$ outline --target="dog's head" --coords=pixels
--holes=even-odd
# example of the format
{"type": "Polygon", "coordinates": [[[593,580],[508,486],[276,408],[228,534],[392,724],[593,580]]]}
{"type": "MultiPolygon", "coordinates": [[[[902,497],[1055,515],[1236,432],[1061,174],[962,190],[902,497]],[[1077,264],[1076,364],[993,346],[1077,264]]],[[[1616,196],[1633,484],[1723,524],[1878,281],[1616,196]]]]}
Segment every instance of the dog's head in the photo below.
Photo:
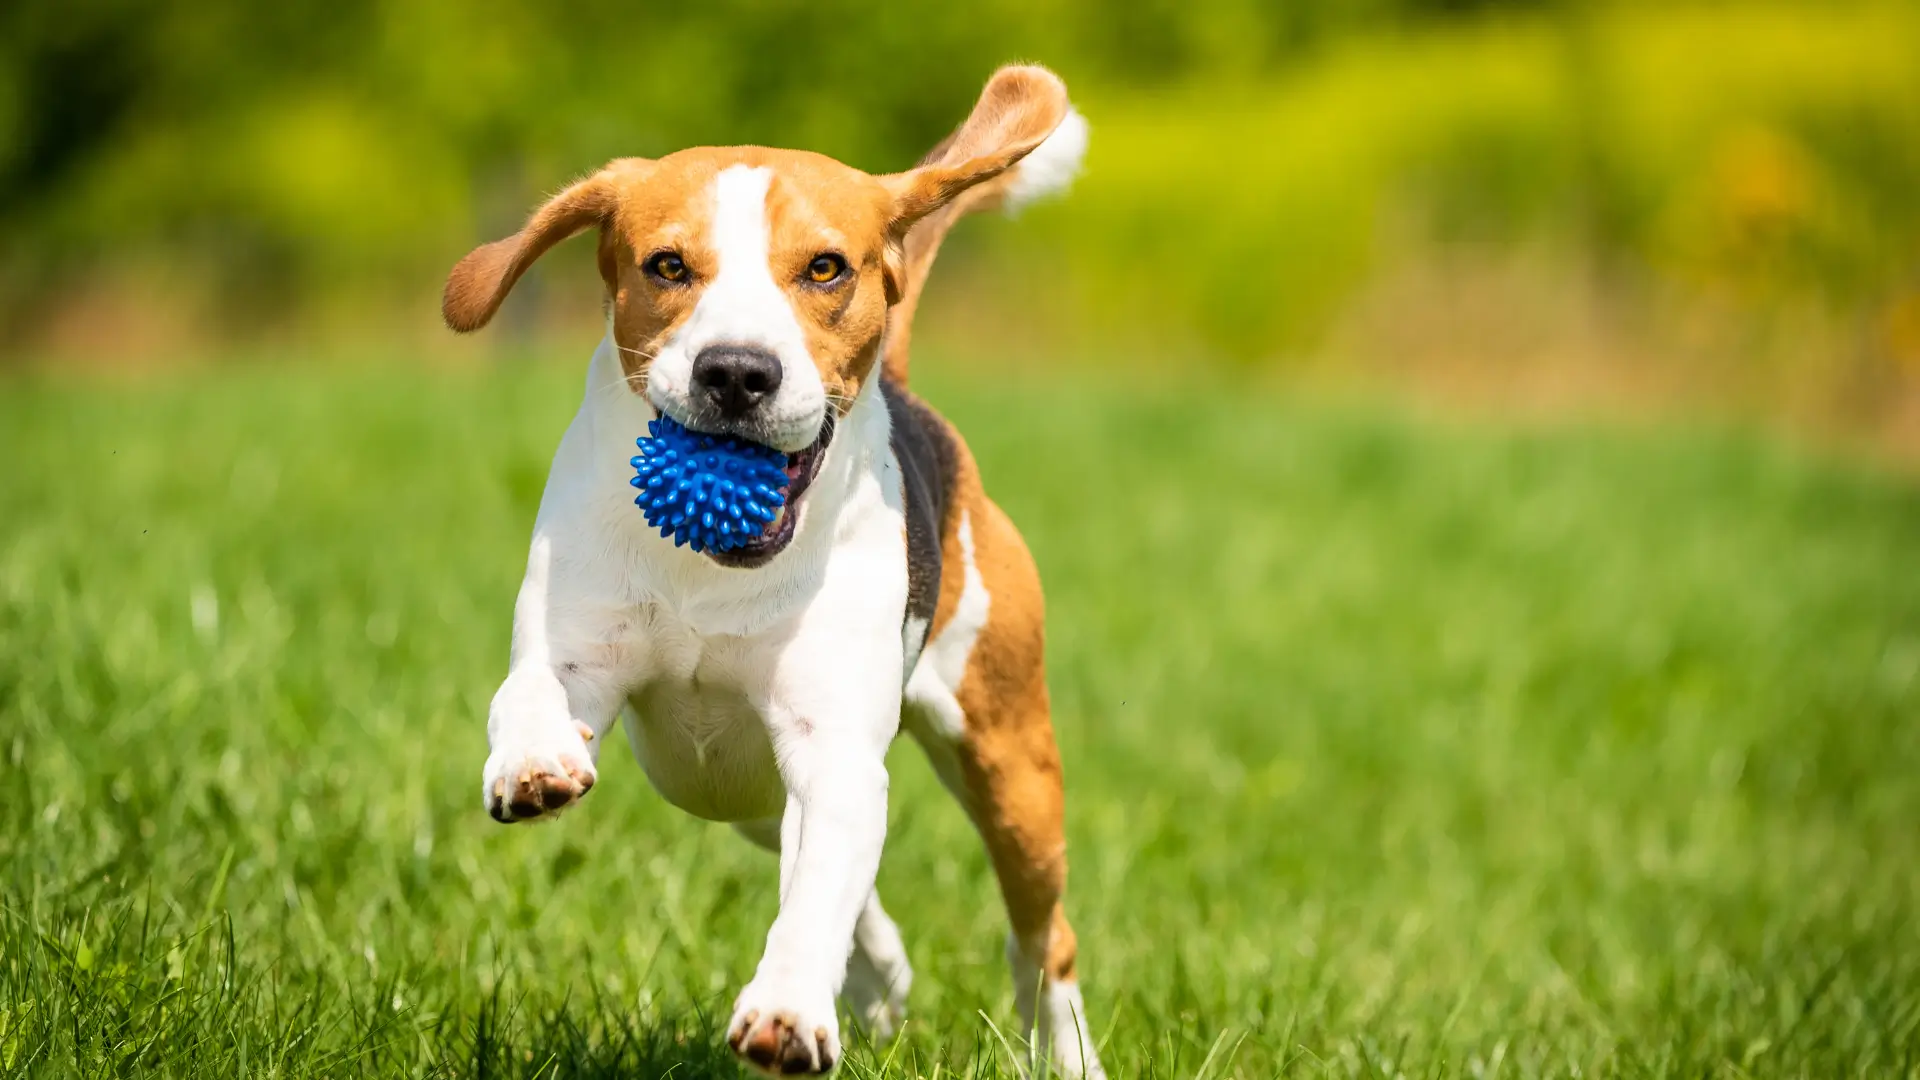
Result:
{"type": "Polygon", "coordinates": [[[619,158],[538,207],[519,233],[473,250],[452,269],[442,301],[448,326],[464,333],[486,326],[525,269],[560,241],[592,227],[599,229],[598,266],[609,299],[611,334],[630,390],[692,430],[735,435],[788,453],[787,504],[763,538],[722,561],[751,566],[784,548],[794,532],[800,496],[819,467],[836,418],[850,408],[876,369],[890,308],[910,293],[909,272],[924,272],[924,260],[909,265],[909,234],[924,220],[927,234],[968,200],[968,193],[1007,173],[1072,115],[1063,82],[1043,67],[1013,66],[996,71],[967,120],[916,169],[876,176],[818,154],[753,147],[696,148],[652,160],[619,158]]]}
{"type": "Polygon", "coordinates": [[[476,248],[453,269],[444,292],[443,315],[451,328],[465,333],[486,325],[523,271],[559,241],[594,226],[599,229],[598,266],[611,304],[611,330],[630,389],[693,430],[735,435],[800,456],[819,449],[876,368],[889,308],[905,291],[904,241],[913,226],[976,187],[1005,173],[1048,137],[1070,113],[1065,86],[1044,68],[1017,65],[996,72],[966,122],[917,169],[875,176],[818,154],[753,147],[696,148],[652,160],[618,159],[548,200],[514,236],[476,248]]]}

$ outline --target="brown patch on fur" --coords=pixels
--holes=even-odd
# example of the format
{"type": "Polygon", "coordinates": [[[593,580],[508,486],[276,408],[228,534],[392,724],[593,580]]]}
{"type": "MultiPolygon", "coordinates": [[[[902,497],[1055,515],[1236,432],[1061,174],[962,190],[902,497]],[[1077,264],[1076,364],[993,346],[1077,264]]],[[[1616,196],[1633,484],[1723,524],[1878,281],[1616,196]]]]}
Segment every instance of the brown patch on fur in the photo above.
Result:
{"type": "Polygon", "coordinates": [[[1016,939],[1046,958],[1049,978],[1070,978],[1073,970],[1073,936],[1060,905],[1065,886],[1064,780],[1050,717],[1050,703],[1044,675],[1044,606],[1037,571],[1019,534],[1001,510],[980,491],[966,509],[974,541],[974,560],[991,600],[987,624],[977,638],[957,695],[966,723],[961,765],[976,804],[975,818],[993,861],[1016,939]],[[1064,952],[1055,956],[1055,938],[1064,943],[1064,952]]]}
{"type": "Polygon", "coordinates": [[[828,395],[843,415],[875,368],[890,299],[885,280],[890,202],[875,178],[818,155],[802,155],[776,166],[768,194],[769,260],[775,282],[782,287],[805,334],[809,351],[828,395]],[[842,255],[849,265],[840,281],[823,285],[808,280],[807,267],[815,257],[829,253],[842,255]]]}
{"type": "Polygon", "coordinates": [[[952,502],[942,529],[941,597],[933,622],[935,636],[951,622],[964,587],[966,556],[958,534],[963,513],[973,540],[973,563],[990,598],[987,621],[976,639],[956,696],[964,715],[964,734],[957,748],[968,797],[964,802],[989,852],[1017,941],[1054,981],[1075,978],[1077,942],[1061,903],[1066,881],[1064,777],[1052,726],[1044,668],[1044,600],[1037,568],[1013,522],[985,495],[976,464],[959,435],[949,427],[958,455],[952,502]]]}
{"type": "Polygon", "coordinates": [[[704,287],[718,273],[718,257],[711,243],[713,204],[710,187],[725,164],[707,153],[685,152],[662,158],[644,181],[623,192],[602,234],[598,252],[599,268],[610,298],[612,335],[628,385],[636,393],[643,391],[646,370],[670,333],[692,315],[704,287]],[[645,265],[650,256],[665,250],[679,255],[689,271],[684,283],[665,283],[649,275],[645,265]]]}

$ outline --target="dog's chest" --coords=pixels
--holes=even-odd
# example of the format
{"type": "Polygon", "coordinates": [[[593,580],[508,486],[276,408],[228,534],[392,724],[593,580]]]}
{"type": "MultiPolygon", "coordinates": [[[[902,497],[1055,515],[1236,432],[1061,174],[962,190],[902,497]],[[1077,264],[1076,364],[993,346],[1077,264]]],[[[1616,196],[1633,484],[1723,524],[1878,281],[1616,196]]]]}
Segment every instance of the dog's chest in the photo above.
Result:
{"type": "Polygon", "coordinates": [[[745,687],[755,668],[764,668],[766,660],[737,642],[704,640],[683,629],[655,624],[648,677],[631,691],[627,730],[636,756],[652,784],[670,803],[695,816],[718,821],[738,821],[780,816],[786,792],[776,766],[765,721],[753,705],[745,687]]]}

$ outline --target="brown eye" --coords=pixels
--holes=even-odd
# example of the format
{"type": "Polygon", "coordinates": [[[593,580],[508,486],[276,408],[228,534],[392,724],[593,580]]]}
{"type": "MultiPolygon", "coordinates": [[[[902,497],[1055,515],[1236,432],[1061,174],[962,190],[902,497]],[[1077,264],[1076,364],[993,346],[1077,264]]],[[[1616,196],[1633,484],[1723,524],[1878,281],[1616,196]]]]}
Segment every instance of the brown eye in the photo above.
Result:
{"type": "Polygon", "coordinates": [[[661,251],[649,256],[644,266],[653,276],[667,282],[676,283],[684,282],[689,277],[689,272],[681,257],[677,253],[669,251],[661,251]]]}
{"type": "Polygon", "coordinates": [[[834,253],[824,253],[816,256],[809,264],[806,272],[809,281],[818,284],[829,284],[839,279],[847,270],[846,258],[834,253]]]}

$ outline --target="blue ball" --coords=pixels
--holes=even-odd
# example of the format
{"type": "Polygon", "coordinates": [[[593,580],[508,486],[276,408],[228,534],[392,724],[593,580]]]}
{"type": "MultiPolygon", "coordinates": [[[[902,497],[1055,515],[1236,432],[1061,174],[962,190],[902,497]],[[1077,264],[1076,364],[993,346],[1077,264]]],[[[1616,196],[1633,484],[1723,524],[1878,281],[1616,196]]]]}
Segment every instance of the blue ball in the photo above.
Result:
{"type": "Polygon", "coordinates": [[[629,482],[641,491],[635,502],[644,512],[647,523],[680,546],[691,546],[695,552],[724,552],[741,547],[760,534],[785,502],[787,454],[730,436],[695,433],[665,414],[648,425],[649,436],[637,439],[640,454],[630,460],[638,474],[629,482]]]}

